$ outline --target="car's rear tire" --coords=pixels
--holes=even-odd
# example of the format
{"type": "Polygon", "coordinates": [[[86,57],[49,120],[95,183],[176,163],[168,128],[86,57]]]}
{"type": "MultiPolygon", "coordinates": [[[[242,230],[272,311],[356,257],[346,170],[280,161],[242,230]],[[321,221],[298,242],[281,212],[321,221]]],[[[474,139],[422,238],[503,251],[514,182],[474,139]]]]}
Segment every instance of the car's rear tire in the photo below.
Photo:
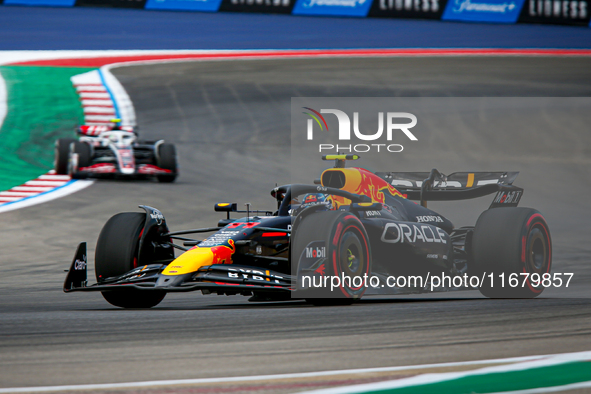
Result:
{"type": "Polygon", "coordinates": [[[157,175],[158,182],[169,183],[174,182],[177,176],[178,171],[177,156],[175,146],[172,144],[164,143],[158,146],[158,166],[163,169],[169,170],[173,173],[169,174],[163,174],[157,175]]]}
{"type": "MultiPolygon", "coordinates": [[[[98,239],[95,254],[95,270],[97,281],[100,282],[109,277],[114,277],[124,274],[137,267],[138,261],[139,243],[144,226],[146,216],[142,213],[128,212],[118,214],[110,218],[102,229],[98,239]]],[[[159,291],[129,289],[121,291],[106,291],[102,292],[103,297],[112,305],[124,308],[150,308],[160,303],[167,293],[159,291]]]]}
{"type": "Polygon", "coordinates": [[[552,251],[550,232],[544,217],[536,210],[529,208],[493,208],[482,213],[477,221],[472,239],[472,257],[477,275],[486,279],[479,289],[484,296],[492,298],[534,298],[541,294],[545,287],[541,283],[536,287],[530,279],[526,280],[525,274],[538,274],[541,280],[542,274],[549,274],[551,269],[552,251]],[[517,279],[517,287],[515,281],[509,282],[510,275],[517,279]]]}
{"type": "MultiPolygon", "coordinates": [[[[319,288],[303,293],[307,302],[316,305],[349,305],[362,296],[366,290],[365,283],[361,286],[354,286],[355,278],[362,278],[370,273],[371,257],[369,238],[359,218],[349,212],[335,211],[325,211],[323,212],[315,212],[304,216],[296,225],[292,234],[292,261],[298,264],[303,253],[306,253],[306,247],[312,243],[319,240],[325,241],[325,249],[324,276],[337,276],[341,278],[345,276],[351,278],[351,283],[342,283],[334,292],[329,288],[319,288]]],[[[301,275],[300,267],[296,267],[298,275],[301,275]]]]}
{"type": "Polygon", "coordinates": [[[57,174],[61,175],[68,174],[68,167],[69,159],[70,145],[77,141],[74,139],[70,139],[65,138],[61,139],[58,139],[55,144],[54,165],[54,169],[57,174]]]}
{"type": "Polygon", "coordinates": [[[77,154],[77,162],[73,164],[70,160],[69,171],[71,177],[75,179],[79,179],[84,177],[79,172],[80,168],[91,166],[92,158],[91,146],[86,143],[78,141],[74,141],[70,146],[70,155],[77,154]]]}

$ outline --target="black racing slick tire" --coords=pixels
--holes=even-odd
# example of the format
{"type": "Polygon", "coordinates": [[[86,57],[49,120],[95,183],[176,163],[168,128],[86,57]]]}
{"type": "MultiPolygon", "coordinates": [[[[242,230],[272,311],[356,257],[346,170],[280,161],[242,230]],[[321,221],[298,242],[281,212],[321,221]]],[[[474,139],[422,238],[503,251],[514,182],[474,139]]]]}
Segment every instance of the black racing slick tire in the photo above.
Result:
{"type": "MultiPolygon", "coordinates": [[[[95,254],[95,268],[96,278],[99,283],[105,279],[122,275],[137,267],[138,261],[139,243],[147,216],[142,213],[130,212],[120,213],[110,218],[102,229],[98,239],[95,254]]],[[[103,291],[102,294],[106,301],[115,306],[125,308],[150,308],[160,303],[167,293],[159,291],[127,289],[115,291],[103,291]]]]}
{"type": "Polygon", "coordinates": [[[178,170],[176,150],[173,144],[164,143],[158,146],[158,166],[163,169],[169,170],[173,173],[169,174],[161,174],[157,176],[158,182],[169,183],[174,182],[177,176],[178,170]]]}
{"type": "Polygon", "coordinates": [[[300,220],[296,219],[296,224],[292,233],[292,262],[298,265],[297,269],[298,283],[302,283],[303,276],[306,272],[316,276],[317,280],[323,280],[324,276],[349,277],[351,281],[344,280],[332,292],[330,287],[321,286],[317,288],[310,288],[303,290],[303,295],[307,302],[316,305],[347,305],[362,297],[366,289],[365,283],[359,286],[359,278],[370,276],[371,256],[369,239],[363,225],[358,217],[348,212],[336,211],[322,211],[303,216],[300,220]],[[313,255],[314,251],[323,257],[315,262],[309,260],[308,256],[313,255]],[[303,266],[310,263],[314,264],[312,270],[303,266]]]}
{"type": "Polygon", "coordinates": [[[55,144],[54,167],[55,172],[60,175],[64,175],[68,173],[68,167],[69,159],[70,145],[77,141],[74,139],[58,139],[55,144]]]}
{"type": "Polygon", "coordinates": [[[552,259],[552,248],[549,228],[543,216],[536,209],[510,207],[489,209],[481,214],[476,224],[472,240],[472,256],[477,274],[485,279],[478,290],[485,296],[491,298],[533,298],[539,296],[544,289],[542,278],[550,275],[552,259]]]}
{"type": "Polygon", "coordinates": [[[74,164],[71,160],[69,166],[69,172],[73,179],[78,179],[83,177],[77,172],[81,168],[90,166],[92,161],[92,157],[91,146],[86,143],[78,141],[74,141],[70,146],[70,155],[77,154],[77,160],[74,164]]]}

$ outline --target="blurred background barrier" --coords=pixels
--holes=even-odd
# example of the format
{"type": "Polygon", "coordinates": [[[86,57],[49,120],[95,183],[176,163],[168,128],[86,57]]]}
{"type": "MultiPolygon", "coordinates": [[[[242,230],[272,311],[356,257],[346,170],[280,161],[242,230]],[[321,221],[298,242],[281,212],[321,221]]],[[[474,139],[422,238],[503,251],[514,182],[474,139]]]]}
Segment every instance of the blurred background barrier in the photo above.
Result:
{"type": "Polygon", "coordinates": [[[442,17],[443,20],[478,22],[509,23],[516,23],[525,0],[451,0],[447,5],[442,17]]]}
{"type": "Polygon", "coordinates": [[[441,19],[444,10],[445,10],[448,0],[374,0],[370,9],[368,16],[373,17],[406,18],[429,19],[441,19]]]}
{"type": "Polygon", "coordinates": [[[294,15],[334,16],[363,17],[367,17],[372,1],[370,0],[297,0],[293,12],[294,15]]]}
{"type": "Polygon", "coordinates": [[[70,7],[75,6],[114,7],[136,8],[152,10],[185,11],[218,12],[247,12],[323,16],[406,18],[510,24],[520,23],[552,24],[590,27],[591,16],[589,11],[591,0],[0,0],[0,4],[13,5],[70,7]]]}
{"type": "Polygon", "coordinates": [[[144,8],[146,4],[146,0],[76,0],[76,6],[98,6],[115,7],[138,8],[144,8]]]}
{"type": "Polygon", "coordinates": [[[184,0],[148,0],[145,7],[146,9],[159,10],[168,10],[191,11],[199,11],[214,12],[218,11],[222,0],[196,0],[192,1],[184,0]]]}
{"type": "Polygon", "coordinates": [[[556,24],[582,26],[590,26],[590,12],[591,0],[526,0],[521,10],[518,22],[531,23],[556,24]]]}
{"type": "Polygon", "coordinates": [[[10,5],[20,5],[41,6],[48,6],[69,7],[74,6],[76,0],[5,0],[3,4],[10,5]]]}

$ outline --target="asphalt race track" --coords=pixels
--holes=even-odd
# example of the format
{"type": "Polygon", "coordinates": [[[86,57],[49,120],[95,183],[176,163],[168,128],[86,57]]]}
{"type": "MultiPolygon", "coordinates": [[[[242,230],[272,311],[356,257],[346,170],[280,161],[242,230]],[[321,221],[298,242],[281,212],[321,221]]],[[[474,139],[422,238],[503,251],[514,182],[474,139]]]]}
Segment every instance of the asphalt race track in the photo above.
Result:
{"type": "MultiPolygon", "coordinates": [[[[589,233],[591,178],[591,101],[584,96],[591,96],[591,58],[549,58],[499,57],[495,58],[415,58],[275,60],[231,62],[193,62],[120,68],[113,70],[133,100],[144,138],[166,136],[180,151],[181,175],[175,184],[105,181],[59,200],[0,215],[3,228],[0,244],[4,260],[0,267],[0,387],[12,387],[251,375],[446,362],[591,350],[591,303],[588,285],[591,278],[589,233]],[[554,271],[576,273],[570,289],[551,289],[535,300],[486,300],[476,292],[453,293],[446,297],[367,298],[350,307],[313,307],[302,303],[252,304],[243,297],[203,296],[197,293],[171,294],[153,310],[122,310],[110,306],[99,294],[63,294],[60,288],[78,242],[88,241],[91,260],[100,228],[113,213],[136,210],[139,203],[161,208],[172,230],[215,225],[220,215],[213,212],[214,202],[230,200],[266,209],[275,203],[268,194],[273,185],[290,182],[290,98],[296,96],[417,96],[458,97],[501,96],[550,97],[547,116],[532,118],[526,108],[514,108],[507,117],[490,118],[479,131],[470,128],[474,115],[456,107],[457,122],[426,139],[420,153],[398,157],[387,170],[428,170],[435,166],[445,173],[463,170],[520,170],[516,184],[526,188],[521,206],[534,206],[545,214],[554,238],[554,271]]],[[[461,225],[473,223],[478,214],[452,204],[435,206],[461,225]]],[[[273,388],[278,392],[304,390],[308,387],[273,388]]],[[[484,210],[488,201],[470,207],[484,210]]]]}

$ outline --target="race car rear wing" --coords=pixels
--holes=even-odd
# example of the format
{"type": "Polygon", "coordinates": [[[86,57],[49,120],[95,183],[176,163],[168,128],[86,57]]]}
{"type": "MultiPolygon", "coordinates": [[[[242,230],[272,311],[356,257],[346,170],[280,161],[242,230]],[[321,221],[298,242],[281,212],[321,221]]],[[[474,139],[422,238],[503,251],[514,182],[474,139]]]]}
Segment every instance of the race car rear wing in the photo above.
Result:
{"type": "Polygon", "coordinates": [[[426,201],[447,201],[471,199],[497,193],[490,208],[505,206],[517,206],[523,193],[523,189],[512,185],[520,172],[458,172],[447,175],[440,173],[436,168],[429,173],[425,172],[377,172],[376,174],[385,180],[412,200],[419,200],[422,206],[426,206],[426,201]]]}
{"type": "MultiPolygon", "coordinates": [[[[116,125],[79,125],[75,132],[79,135],[89,136],[93,137],[100,136],[101,133],[114,130],[116,125]]],[[[137,133],[133,126],[119,126],[119,130],[131,132],[136,132],[137,133]]]]}

